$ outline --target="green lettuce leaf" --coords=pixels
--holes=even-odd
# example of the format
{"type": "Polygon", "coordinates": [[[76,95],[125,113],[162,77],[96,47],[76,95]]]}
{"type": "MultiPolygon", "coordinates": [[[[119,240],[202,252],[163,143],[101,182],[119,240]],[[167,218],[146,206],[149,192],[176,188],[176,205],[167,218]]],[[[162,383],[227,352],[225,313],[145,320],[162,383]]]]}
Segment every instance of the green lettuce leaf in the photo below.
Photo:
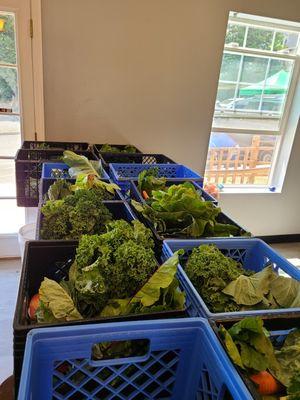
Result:
{"type": "MultiPolygon", "coordinates": [[[[83,318],[76,308],[71,297],[68,294],[56,281],[46,278],[45,277],[39,289],[40,301],[42,304],[42,308],[44,316],[43,319],[47,315],[47,321],[51,315],[51,313],[56,321],[69,321],[81,319],[83,318]],[[46,309],[48,314],[45,314],[46,309]]],[[[38,322],[48,322],[41,319],[43,314],[39,313],[37,314],[38,322]]]]}
{"type": "Polygon", "coordinates": [[[135,296],[131,299],[130,304],[141,303],[143,307],[148,307],[154,305],[159,299],[161,295],[161,290],[166,290],[171,285],[173,281],[177,271],[177,267],[179,260],[179,255],[184,253],[179,250],[172,255],[163,265],[159,267],[142,288],[137,292],[135,296]]]}
{"type": "Polygon", "coordinates": [[[57,200],[62,199],[67,196],[71,194],[72,194],[71,186],[72,186],[70,183],[63,179],[58,179],[50,186],[47,193],[48,195],[49,200],[57,200]]]}
{"type": "MultiPolygon", "coordinates": [[[[279,364],[275,356],[274,349],[267,332],[263,326],[263,321],[258,317],[248,317],[234,324],[228,331],[239,352],[242,364],[248,371],[250,373],[262,371],[268,369],[277,374],[279,374],[281,369],[279,364]]],[[[235,359],[232,358],[234,362],[239,361],[239,366],[240,361],[235,353],[235,359]]]]}
{"type": "Polygon", "coordinates": [[[63,154],[63,160],[69,167],[69,174],[72,178],[76,178],[77,176],[82,174],[87,175],[96,175],[99,179],[102,175],[103,170],[102,168],[101,161],[88,160],[88,158],[82,155],[78,155],[72,151],[66,150],[63,154]]]}
{"type": "Polygon", "coordinates": [[[292,379],[296,371],[300,371],[300,330],[298,329],[288,334],[283,345],[279,351],[278,349],[275,353],[276,358],[281,367],[280,371],[274,371],[275,377],[286,386],[288,386],[292,383],[292,379]]]}
{"type": "Polygon", "coordinates": [[[296,298],[299,299],[300,286],[300,282],[297,281],[291,278],[281,276],[277,276],[277,278],[272,281],[270,286],[271,292],[274,297],[276,301],[281,307],[288,308],[292,306],[297,307],[297,303],[296,298]]]}
{"type": "Polygon", "coordinates": [[[277,275],[273,270],[272,266],[268,266],[261,271],[251,276],[240,275],[237,279],[229,283],[223,291],[224,294],[232,296],[237,304],[242,305],[251,306],[261,302],[268,293],[270,289],[270,283],[276,279],[277,279],[277,275]]]}
{"type": "Polygon", "coordinates": [[[76,179],[76,180],[75,184],[71,186],[72,191],[74,191],[82,189],[86,189],[99,188],[107,191],[112,194],[114,194],[116,190],[120,190],[119,186],[114,183],[111,183],[105,182],[101,180],[95,175],[93,175],[79,174],[76,179]]]}

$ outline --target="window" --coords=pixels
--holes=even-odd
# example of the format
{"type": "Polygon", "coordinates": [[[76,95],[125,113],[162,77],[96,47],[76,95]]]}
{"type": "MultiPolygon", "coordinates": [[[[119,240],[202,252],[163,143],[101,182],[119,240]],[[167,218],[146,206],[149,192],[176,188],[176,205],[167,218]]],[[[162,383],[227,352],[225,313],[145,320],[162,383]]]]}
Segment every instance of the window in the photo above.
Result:
{"type": "Polygon", "coordinates": [[[0,221],[0,234],[17,232],[19,227],[24,223],[24,210],[16,207],[15,169],[14,160],[15,153],[20,146],[21,140],[20,111],[18,73],[15,27],[15,17],[13,13],[4,12],[0,12],[0,221]]]}
{"type": "Polygon", "coordinates": [[[215,106],[215,110],[206,166],[205,179],[211,183],[220,183],[226,187],[237,188],[248,187],[268,188],[273,187],[276,180],[276,189],[280,189],[278,185],[278,177],[274,177],[274,173],[284,141],[284,136],[287,120],[289,116],[293,97],[299,74],[300,24],[231,12],[229,16],[215,106]]]}

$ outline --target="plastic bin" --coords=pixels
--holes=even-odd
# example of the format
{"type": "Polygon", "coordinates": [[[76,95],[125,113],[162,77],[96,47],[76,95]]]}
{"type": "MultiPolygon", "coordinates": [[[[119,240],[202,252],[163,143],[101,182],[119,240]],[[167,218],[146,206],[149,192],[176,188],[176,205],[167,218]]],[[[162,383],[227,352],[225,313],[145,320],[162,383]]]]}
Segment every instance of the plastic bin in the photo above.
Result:
{"type": "MultiPolygon", "coordinates": [[[[168,239],[172,239],[191,240],[186,237],[172,236],[166,234],[162,235],[163,234],[158,233],[151,221],[145,218],[142,214],[138,212],[132,207],[138,218],[142,222],[148,227],[152,230],[153,234],[156,244],[157,248],[162,248],[163,241],[168,239]]],[[[241,226],[227,215],[221,212],[216,219],[218,223],[231,224],[239,228],[239,236],[244,235],[247,231],[241,226]]],[[[139,194],[138,190],[131,190],[131,199],[141,202],[140,194],[139,194]]],[[[250,236],[245,236],[246,239],[250,236]]],[[[132,181],[131,184],[133,188],[132,181]]],[[[203,190],[200,187],[198,188],[203,190]]]]}
{"type": "Polygon", "coordinates": [[[171,159],[163,154],[137,153],[103,153],[99,153],[99,157],[101,160],[104,167],[109,171],[109,163],[124,163],[145,164],[170,164],[168,163],[174,164],[175,162],[171,159]]]}
{"type": "MultiPolygon", "coordinates": [[[[101,151],[101,149],[104,144],[94,144],[93,147],[93,149],[96,155],[99,156],[100,156],[100,154],[110,155],[108,154],[116,155],[121,154],[119,153],[109,152],[105,152],[101,151]]],[[[114,147],[115,147],[121,151],[124,151],[126,146],[129,146],[125,144],[109,144],[114,147]]],[[[142,153],[138,148],[134,146],[136,150],[136,152],[135,153],[120,153],[122,154],[128,154],[132,155],[133,154],[142,153]]]]}
{"type": "Polygon", "coordinates": [[[247,316],[259,316],[264,318],[273,317],[284,317],[292,316],[300,312],[300,308],[286,309],[273,309],[245,311],[216,313],[210,311],[200,295],[197,291],[184,271],[184,266],[193,248],[198,247],[203,244],[214,244],[221,250],[223,254],[232,258],[242,264],[245,269],[252,270],[259,273],[269,262],[273,264],[274,271],[279,274],[285,273],[286,275],[300,281],[300,271],[295,267],[286,259],[261,240],[254,238],[250,239],[235,239],[183,240],[166,240],[163,245],[162,255],[163,259],[170,257],[173,253],[179,249],[185,249],[185,254],[181,260],[181,264],[178,266],[180,279],[185,282],[185,289],[191,302],[190,307],[192,310],[193,315],[208,318],[213,320],[222,321],[237,319],[241,319],[247,316]]]}
{"type": "MultiPolygon", "coordinates": [[[[33,329],[37,328],[44,329],[48,327],[58,326],[85,325],[91,323],[95,323],[113,321],[120,321],[137,320],[141,319],[141,314],[104,318],[105,317],[52,324],[44,324],[30,323],[27,312],[30,301],[33,295],[37,293],[41,283],[45,277],[59,281],[63,278],[68,271],[69,263],[66,270],[61,267],[69,260],[74,259],[78,241],[62,241],[64,240],[48,241],[43,241],[30,241],[26,243],[23,263],[15,312],[13,326],[13,344],[14,366],[14,372],[16,391],[18,390],[27,334],[33,329]]],[[[160,312],[143,314],[142,319],[156,319],[182,317],[186,317],[186,310],[173,310],[160,312]]]]}
{"type": "Polygon", "coordinates": [[[89,144],[85,142],[66,142],[44,141],[24,141],[21,148],[23,149],[38,150],[49,150],[53,149],[58,150],[70,150],[75,152],[80,151],[85,151],[89,150],[89,144]]]}
{"type": "MultiPolygon", "coordinates": [[[[123,219],[127,221],[131,221],[137,218],[136,217],[135,215],[132,211],[129,205],[124,201],[115,201],[111,200],[113,201],[103,201],[104,204],[109,210],[112,214],[114,220],[123,219]]],[[[36,240],[41,240],[41,232],[43,221],[43,215],[41,211],[41,207],[41,203],[38,212],[37,222],[36,229],[36,240]]]]}
{"type": "MultiPolygon", "coordinates": [[[[44,197],[46,193],[47,193],[50,186],[54,183],[55,183],[56,179],[51,178],[49,179],[42,179],[40,180],[39,197],[39,204],[44,203],[44,197]]],[[[120,200],[124,201],[124,198],[120,190],[116,190],[115,192],[115,196],[110,200],[120,200]]],[[[75,179],[65,179],[66,181],[71,183],[75,183],[75,179]]],[[[110,181],[106,179],[101,179],[105,182],[110,182],[110,181]]]]}
{"type": "Polygon", "coordinates": [[[125,192],[130,189],[130,180],[137,180],[140,172],[156,167],[158,168],[158,173],[159,177],[165,177],[169,180],[184,181],[196,181],[203,182],[203,177],[197,173],[185,166],[180,164],[154,164],[150,165],[140,164],[129,164],[112,163],[110,166],[109,173],[111,177],[120,187],[125,192]]]}
{"type": "MultiPolygon", "coordinates": [[[[67,164],[63,163],[44,163],[42,169],[42,179],[53,179],[52,170],[54,169],[58,169],[63,170],[64,174],[63,173],[63,178],[69,178],[68,170],[69,168],[67,164]]],[[[106,180],[110,180],[110,178],[109,176],[103,168],[102,170],[102,174],[101,178],[106,180]]]]}
{"type": "Polygon", "coordinates": [[[177,400],[207,399],[222,400],[228,399],[243,400],[252,398],[206,320],[202,319],[193,319],[189,320],[180,320],[135,322],[52,329],[34,330],[28,336],[18,400],[43,399],[113,399],[160,400],[164,399],[177,400]],[[121,341],[119,340],[148,340],[149,350],[145,355],[125,358],[95,361],[91,360],[91,349],[94,343],[121,341]]]}
{"type": "MultiPolygon", "coordinates": [[[[39,187],[39,181],[41,177],[42,165],[45,162],[60,162],[62,158],[64,150],[34,150],[20,149],[17,153],[15,159],[16,184],[17,194],[17,205],[24,207],[37,207],[39,199],[39,195],[38,191],[39,187]]],[[[84,155],[90,159],[97,159],[93,153],[88,151],[76,151],[77,154],[84,155]]]]}
{"type": "MultiPolygon", "coordinates": [[[[276,343],[277,346],[283,343],[286,337],[291,330],[297,328],[299,329],[300,319],[296,316],[293,317],[289,316],[286,318],[272,318],[264,319],[264,327],[268,330],[270,334],[270,338],[272,342],[276,343]]],[[[251,394],[254,400],[262,400],[262,396],[258,393],[256,385],[245,375],[245,371],[233,364],[239,374],[245,385],[251,394]]],[[[227,351],[223,341],[219,334],[220,323],[211,320],[210,324],[215,332],[218,338],[220,343],[224,349],[227,354],[227,351]]],[[[228,330],[236,321],[232,320],[222,321],[222,325],[228,330]]]]}
{"type": "Polygon", "coordinates": [[[18,239],[20,250],[21,259],[23,259],[25,246],[26,241],[33,240],[34,240],[36,231],[36,223],[29,223],[31,224],[27,224],[21,227],[18,232],[18,239]]]}
{"type": "MultiPolygon", "coordinates": [[[[146,202],[138,188],[138,182],[136,181],[131,181],[130,192],[130,197],[134,199],[139,202],[146,203],[146,202]]],[[[190,181],[194,186],[197,190],[201,191],[201,195],[204,200],[206,201],[210,201],[217,205],[218,201],[213,197],[201,188],[199,184],[195,183],[197,182],[190,181]]],[[[173,180],[175,181],[167,181],[166,184],[167,187],[174,185],[178,185],[184,183],[181,181],[177,181],[173,180]]]]}

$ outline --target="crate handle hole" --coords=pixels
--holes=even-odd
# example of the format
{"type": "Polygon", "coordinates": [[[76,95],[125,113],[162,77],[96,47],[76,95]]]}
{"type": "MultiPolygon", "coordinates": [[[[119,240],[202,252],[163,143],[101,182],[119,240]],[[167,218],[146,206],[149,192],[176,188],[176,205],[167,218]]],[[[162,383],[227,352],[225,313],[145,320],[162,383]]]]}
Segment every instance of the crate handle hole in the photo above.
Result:
{"type": "Polygon", "coordinates": [[[102,364],[109,360],[111,362],[113,359],[116,363],[120,363],[122,359],[128,361],[128,359],[138,361],[145,361],[149,357],[150,351],[150,339],[131,339],[133,340],[128,340],[108,341],[96,343],[92,345],[91,354],[91,365],[97,365],[102,364]]]}

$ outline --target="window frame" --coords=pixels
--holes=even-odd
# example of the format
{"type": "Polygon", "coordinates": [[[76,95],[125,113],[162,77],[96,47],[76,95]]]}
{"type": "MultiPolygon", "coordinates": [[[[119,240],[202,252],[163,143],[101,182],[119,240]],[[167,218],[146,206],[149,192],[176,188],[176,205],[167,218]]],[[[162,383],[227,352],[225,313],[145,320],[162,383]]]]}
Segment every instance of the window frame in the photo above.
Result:
{"type": "MultiPolygon", "coordinates": [[[[254,134],[266,136],[269,135],[280,137],[276,145],[274,151],[274,157],[271,166],[267,185],[243,184],[223,184],[223,193],[242,193],[246,191],[262,193],[280,193],[282,189],[287,163],[283,169],[278,165],[282,157],[282,153],[287,153],[286,148],[289,145],[283,146],[286,139],[286,129],[291,113],[295,93],[300,76],[300,26],[296,23],[286,23],[281,20],[278,24],[268,20],[268,18],[252,16],[238,17],[234,13],[230,13],[227,24],[241,25],[245,26],[245,31],[243,41],[243,47],[239,46],[228,46],[225,35],[222,57],[226,54],[239,54],[241,57],[237,79],[235,82],[231,81],[221,80],[219,75],[218,86],[220,82],[236,84],[235,95],[240,84],[241,71],[243,67],[243,56],[268,57],[268,65],[266,69],[265,78],[266,79],[268,68],[272,59],[291,60],[293,63],[289,84],[283,106],[279,118],[279,125],[278,129],[273,129],[235,128],[222,127],[221,125],[215,126],[215,118],[224,118],[225,113],[220,113],[215,107],[211,132],[215,132],[237,134],[254,134]],[[276,32],[298,32],[297,49],[296,54],[285,54],[271,50],[263,50],[244,47],[246,43],[249,26],[253,27],[273,30],[272,47],[273,50],[276,32]],[[281,176],[274,177],[275,173],[281,176]]],[[[232,117],[249,119],[254,118],[259,118],[260,112],[249,112],[249,114],[239,112],[238,109],[227,113],[230,119],[230,113],[232,117]]],[[[267,114],[263,119],[268,119],[267,114]]],[[[291,155],[289,150],[288,156],[291,155]]]]}

